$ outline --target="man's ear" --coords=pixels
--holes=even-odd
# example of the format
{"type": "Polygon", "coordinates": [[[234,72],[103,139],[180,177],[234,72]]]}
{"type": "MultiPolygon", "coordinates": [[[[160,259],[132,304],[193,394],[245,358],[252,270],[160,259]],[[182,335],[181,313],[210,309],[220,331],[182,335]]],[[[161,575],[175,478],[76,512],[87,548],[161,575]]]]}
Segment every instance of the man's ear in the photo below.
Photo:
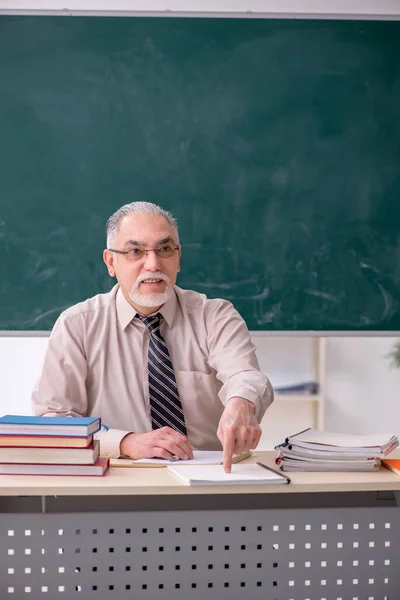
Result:
{"type": "Polygon", "coordinates": [[[111,277],[115,277],[116,273],[115,274],[114,261],[114,257],[112,252],[106,249],[105,249],[103,253],[103,259],[107,267],[108,272],[111,277]]]}

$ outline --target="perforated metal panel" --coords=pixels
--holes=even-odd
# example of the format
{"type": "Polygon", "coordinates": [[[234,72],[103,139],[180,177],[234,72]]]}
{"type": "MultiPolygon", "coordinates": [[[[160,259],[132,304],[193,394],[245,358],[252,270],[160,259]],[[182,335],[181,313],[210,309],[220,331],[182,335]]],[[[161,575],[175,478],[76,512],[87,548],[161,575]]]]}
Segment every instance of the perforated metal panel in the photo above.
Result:
{"type": "Polygon", "coordinates": [[[79,514],[0,514],[1,549],[0,572],[0,599],[92,599],[102,600],[123,599],[217,599],[308,600],[398,600],[400,596],[400,562],[399,558],[400,510],[395,508],[292,509],[280,510],[156,512],[118,512],[79,514]]]}

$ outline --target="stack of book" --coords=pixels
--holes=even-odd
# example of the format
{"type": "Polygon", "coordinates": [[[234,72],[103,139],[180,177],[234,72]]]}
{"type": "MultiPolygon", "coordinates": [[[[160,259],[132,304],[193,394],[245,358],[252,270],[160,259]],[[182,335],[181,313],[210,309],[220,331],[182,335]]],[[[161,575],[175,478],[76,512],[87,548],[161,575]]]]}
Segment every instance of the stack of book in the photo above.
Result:
{"type": "Polygon", "coordinates": [[[274,447],[279,451],[276,461],[282,471],[374,471],[379,469],[382,460],[400,444],[398,438],[392,434],[355,435],[329,432],[325,432],[309,428],[309,429],[287,437],[284,442],[274,447]]]}
{"type": "Polygon", "coordinates": [[[94,439],[94,435],[101,427],[100,418],[84,417],[42,417],[6,415],[0,418],[0,474],[25,475],[103,475],[109,466],[109,459],[100,457],[100,442],[94,439]]]}

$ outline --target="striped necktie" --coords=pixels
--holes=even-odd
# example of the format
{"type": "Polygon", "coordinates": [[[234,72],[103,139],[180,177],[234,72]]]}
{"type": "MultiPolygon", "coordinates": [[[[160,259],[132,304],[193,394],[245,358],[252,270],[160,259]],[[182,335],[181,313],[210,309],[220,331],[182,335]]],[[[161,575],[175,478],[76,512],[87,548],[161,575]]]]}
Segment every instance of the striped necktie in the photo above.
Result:
{"type": "Polygon", "coordinates": [[[160,332],[160,322],[162,315],[158,313],[149,317],[145,317],[137,313],[137,317],[146,325],[150,333],[148,353],[148,378],[150,405],[150,415],[153,430],[166,426],[170,427],[186,436],[186,427],[181,403],[177,387],[173,368],[167,346],[160,332]]]}

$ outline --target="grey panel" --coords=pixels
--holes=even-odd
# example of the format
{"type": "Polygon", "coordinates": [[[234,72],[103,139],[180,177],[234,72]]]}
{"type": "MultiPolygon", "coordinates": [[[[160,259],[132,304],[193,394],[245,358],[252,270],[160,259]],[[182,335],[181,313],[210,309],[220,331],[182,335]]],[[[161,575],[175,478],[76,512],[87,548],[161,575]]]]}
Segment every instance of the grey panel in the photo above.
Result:
{"type": "Polygon", "coordinates": [[[275,600],[397,600],[400,588],[400,567],[396,545],[400,531],[400,513],[397,507],[383,508],[285,509],[225,511],[125,512],[50,514],[0,514],[0,598],[9,600],[82,599],[106,600],[132,598],[139,600],[168,599],[275,600]]]}

